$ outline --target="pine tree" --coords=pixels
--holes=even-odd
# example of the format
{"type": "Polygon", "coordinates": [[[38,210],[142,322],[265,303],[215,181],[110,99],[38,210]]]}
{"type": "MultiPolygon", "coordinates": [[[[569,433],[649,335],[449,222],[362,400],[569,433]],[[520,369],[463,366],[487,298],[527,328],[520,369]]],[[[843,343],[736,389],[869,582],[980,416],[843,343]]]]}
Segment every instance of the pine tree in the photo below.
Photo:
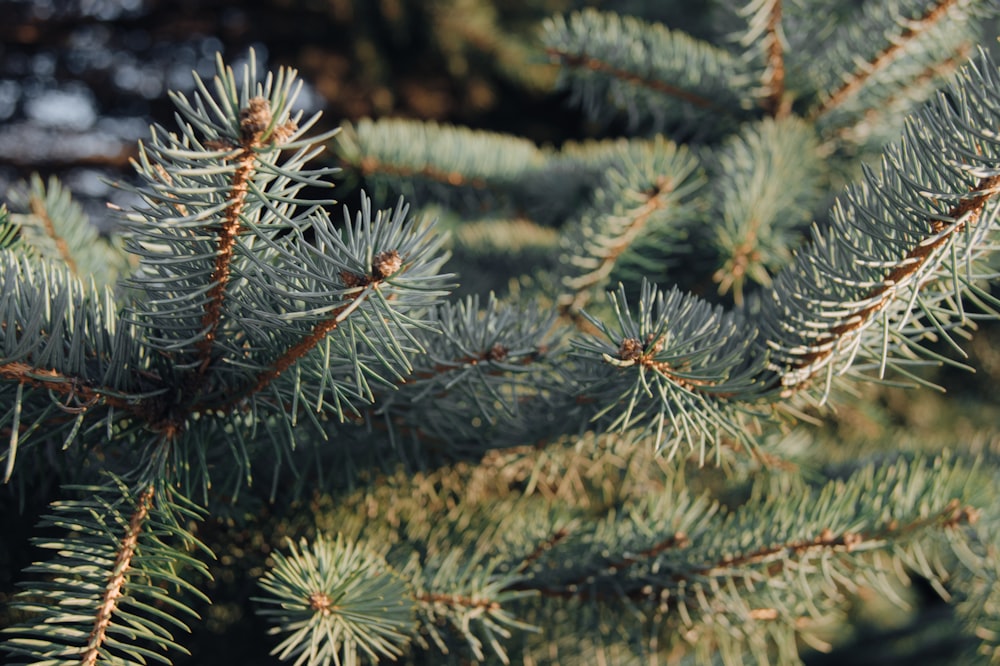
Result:
{"type": "Polygon", "coordinates": [[[883,442],[833,443],[808,424],[829,418],[829,406],[858,404],[869,386],[931,387],[939,364],[964,367],[961,339],[1000,314],[990,284],[1000,188],[1000,69],[985,49],[994,3],[958,0],[860,4],[755,0],[736,13],[715,15],[716,33],[695,37],[625,13],[583,11],[547,20],[542,40],[569,97],[595,121],[627,136],[544,147],[514,136],[410,120],[365,121],[313,136],[317,119],[296,112],[297,74],[288,68],[259,78],[252,55],[239,73],[219,61],[217,76],[174,98],[177,128],[154,127],[135,159],[134,208],[116,211],[121,234],[102,240],[58,182],[32,179],[0,211],[0,426],[9,496],[26,501],[56,493],[32,540],[39,559],[24,572],[3,647],[12,663],[171,663],[204,610],[213,554],[204,537],[216,520],[263,532],[268,510],[293,515],[311,501],[310,524],[276,547],[254,593],[257,613],[271,625],[275,658],[296,663],[792,663],[840,644],[864,621],[852,615],[866,594],[906,605],[908,578],[918,578],[951,603],[969,659],[1000,660],[997,440],[929,442],[903,432],[883,442]],[[321,194],[341,177],[370,191],[352,211],[321,194]],[[318,160],[330,143],[343,171],[318,160]]]}

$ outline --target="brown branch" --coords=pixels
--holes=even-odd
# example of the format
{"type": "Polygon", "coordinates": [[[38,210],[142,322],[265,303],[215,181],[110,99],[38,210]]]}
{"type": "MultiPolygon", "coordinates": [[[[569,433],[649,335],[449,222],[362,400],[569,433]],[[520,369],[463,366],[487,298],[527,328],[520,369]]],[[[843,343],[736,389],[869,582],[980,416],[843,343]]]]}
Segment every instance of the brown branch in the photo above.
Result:
{"type": "Polygon", "coordinates": [[[899,539],[925,528],[938,526],[947,530],[962,524],[973,524],[979,519],[979,511],[973,507],[967,506],[963,507],[959,501],[953,498],[939,511],[928,516],[900,526],[896,521],[891,521],[881,528],[869,533],[844,532],[838,535],[828,528],[823,529],[814,539],[797,541],[767,546],[741,555],[723,557],[719,562],[697,571],[695,575],[718,575],[723,572],[742,566],[750,566],[767,562],[773,557],[786,554],[791,556],[800,557],[817,550],[830,549],[838,549],[850,553],[866,543],[875,543],[891,539],[899,539]]]}
{"type": "Polygon", "coordinates": [[[553,533],[548,539],[538,544],[534,550],[525,557],[517,570],[520,574],[525,571],[546,552],[553,548],[571,534],[567,528],[560,528],[553,533]]]}
{"type": "MultiPolygon", "coordinates": [[[[205,334],[197,345],[201,363],[199,373],[203,374],[211,361],[211,353],[219,324],[237,238],[241,228],[241,219],[245,206],[250,182],[256,172],[257,150],[266,145],[275,145],[284,141],[295,130],[295,124],[291,121],[273,128],[273,115],[268,100],[262,97],[253,97],[240,114],[241,139],[238,146],[232,146],[241,150],[234,157],[236,164],[227,198],[229,202],[219,229],[215,264],[210,279],[212,285],[208,292],[208,297],[201,323],[205,334]]],[[[223,147],[220,143],[211,141],[205,144],[210,147],[223,147]]]]}
{"type": "MultiPolygon", "coordinates": [[[[790,367],[793,372],[817,366],[837,352],[837,340],[861,329],[879,312],[892,301],[894,287],[922,268],[927,259],[954,236],[963,232],[966,227],[977,222],[987,202],[1000,192],[1000,174],[981,178],[972,191],[975,195],[964,199],[949,210],[947,217],[953,220],[965,219],[949,229],[948,222],[938,219],[928,219],[931,233],[939,236],[933,240],[922,242],[908,252],[904,259],[884,277],[881,285],[873,289],[863,300],[871,303],[852,314],[845,323],[832,327],[812,345],[816,350],[801,355],[790,367]]],[[[802,378],[787,384],[786,393],[792,386],[804,383],[809,378],[802,378]]],[[[792,374],[787,370],[782,374],[786,379],[792,374]]]]}
{"type": "MultiPolygon", "coordinates": [[[[952,74],[968,59],[972,46],[968,41],[960,45],[953,56],[944,60],[928,66],[907,85],[906,89],[911,90],[916,87],[927,85],[936,80],[943,79],[952,74]]],[[[878,118],[885,115],[899,113],[893,108],[902,100],[906,101],[904,90],[899,93],[886,98],[880,102],[879,107],[866,110],[861,120],[853,125],[838,128],[834,135],[838,140],[861,141],[856,137],[859,127],[864,123],[874,124],[878,118]]]]}
{"type": "Polygon", "coordinates": [[[31,213],[41,221],[44,230],[47,236],[54,241],[57,250],[60,256],[63,261],[74,275],[78,275],[78,267],[64,238],[58,234],[45,206],[44,202],[37,196],[31,195],[29,201],[31,213]]]}
{"type": "Polygon", "coordinates": [[[38,368],[22,362],[8,362],[0,365],[0,378],[15,381],[35,387],[43,388],[70,398],[77,397],[87,406],[103,401],[106,404],[117,408],[133,410],[134,406],[126,400],[110,394],[116,393],[109,389],[96,388],[88,385],[77,378],[64,375],[54,370],[38,368]]]}
{"type": "MultiPolygon", "coordinates": [[[[513,360],[509,358],[510,351],[508,347],[497,341],[489,349],[476,354],[463,356],[451,361],[439,362],[426,371],[416,372],[403,380],[402,385],[414,380],[425,380],[470,366],[477,366],[481,364],[500,363],[511,365],[528,366],[535,362],[548,351],[547,346],[541,345],[520,357],[513,360]]],[[[503,370],[499,370],[487,372],[496,375],[501,374],[503,370]]]]}
{"type": "Polygon", "coordinates": [[[470,178],[460,172],[438,169],[430,165],[426,165],[420,168],[415,168],[383,162],[372,156],[364,156],[356,166],[363,177],[375,174],[385,174],[401,178],[408,178],[417,176],[454,187],[469,187],[480,190],[492,190],[488,181],[482,178],[470,178]]]}
{"type": "Polygon", "coordinates": [[[619,80],[629,83],[638,87],[646,88],[689,103],[695,106],[718,112],[729,113],[728,109],[721,107],[712,100],[692,92],[659,80],[647,79],[627,70],[616,67],[611,64],[590,56],[569,53],[552,48],[547,48],[546,52],[549,56],[560,60],[568,66],[581,68],[608,74],[619,80]]]}
{"type": "Polygon", "coordinates": [[[646,561],[650,560],[667,551],[676,548],[683,548],[690,545],[690,541],[686,533],[682,531],[678,531],[650,547],[638,552],[634,555],[625,556],[616,562],[607,564],[604,568],[611,573],[615,573],[621,570],[646,561]]]}
{"type": "Polygon", "coordinates": [[[453,607],[477,608],[492,611],[500,610],[502,606],[499,602],[487,599],[481,599],[459,595],[455,595],[435,593],[428,593],[426,594],[419,594],[414,597],[418,602],[436,604],[438,603],[453,607]]]}
{"type": "Polygon", "coordinates": [[[732,289],[732,297],[735,304],[739,307],[744,303],[743,292],[744,279],[749,272],[749,268],[761,262],[762,255],[758,247],[758,234],[763,218],[755,214],[747,224],[743,239],[733,250],[730,257],[725,261],[723,265],[712,274],[711,279],[719,285],[718,290],[721,295],[732,289]]]}
{"type": "MultiPolygon", "coordinates": [[[[698,380],[686,378],[680,375],[681,370],[666,362],[656,360],[655,355],[662,350],[663,344],[661,340],[652,343],[652,333],[645,343],[636,338],[624,338],[619,347],[618,358],[626,362],[632,362],[655,371],[674,383],[689,391],[699,391],[715,385],[715,382],[707,380],[698,380]]],[[[719,393],[716,397],[722,397],[719,393]]]]}
{"type": "MultiPolygon", "coordinates": [[[[317,323],[309,334],[287,350],[266,370],[259,375],[255,383],[244,395],[251,395],[256,394],[263,390],[274,380],[312,349],[330,333],[336,330],[343,320],[342,316],[358,302],[355,300],[334,310],[330,318],[317,323]]],[[[361,298],[361,291],[357,298],[361,298]]]]}
{"type": "Polygon", "coordinates": [[[643,231],[653,214],[667,206],[666,197],[673,192],[675,185],[671,178],[660,177],[653,188],[645,193],[646,199],[645,203],[631,212],[623,231],[617,234],[618,238],[616,243],[607,249],[596,268],[585,274],[573,277],[564,277],[562,282],[574,292],[559,296],[557,303],[563,316],[575,317],[590,298],[589,289],[603,281],[611,273],[617,260],[634,242],[643,231]]]}
{"type": "Polygon", "coordinates": [[[315,347],[329,334],[336,330],[340,325],[365,300],[369,288],[378,289],[381,282],[400,271],[403,267],[402,256],[395,250],[387,250],[376,255],[373,259],[371,274],[361,276],[345,271],[341,272],[341,278],[347,287],[356,289],[353,300],[331,311],[329,317],[315,324],[311,332],[285,351],[265,370],[258,375],[254,383],[246,390],[227,401],[221,406],[203,404],[197,405],[190,411],[197,412],[219,409],[228,410],[249,395],[257,394],[265,389],[284,372],[315,347]]]}
{"type": "Polygon", "coordinates": [[[959,0],[940,0],[921,17],[907,22],[907,26],[899,36],[887,47],[880,52],[870,61],[859,67],[841,87],[833,92],[818,106],[814,108],[810,114],[810,119],[814,121],[841,104],[860,89],[874,74],[888,66],[902,51],[908,44],[938,23],[959,0]]]}
{"type": "Polygon", "coordinates": [[[90,633],[88,643],[79,663],[83,666],[94,666],[101,657],[101,649],[107,637],[107,632],[126,583],[131,563],[138,546],[138,540],[152,504],[154,492],[153,486],[149,486],[140,496],[125,533],[119,545],[117,555],[90,633]]]}
{"type": "Polygon", "coordinates": [[[764,111],[772,117],[779,118],[787,116],[790,112],[790,106],[784,103],[785,89],[785,69],[781,36],[782,0],[774,0],[772,5],[766,30],[767,58],[767,67],[765,71],[764,85],[768,92],[763,102],[764,111]]]}
{"type": "MultiPolygon", "coordinates": [[[[777,575],[789,558],[801,558],[813,552],[828,550],[850,553],[867,544],[876,544],[891,539],[899,539],[926,528],[952,529],[961,525],[974,525],[980,517],[980,510],[970,506],[962,506],[958,499],[952,499],[938,512],[902,525],[893,520],[870,533],[846,532],[837,534],[825,527],[815,538],[768,545],[746,553],[725,556],[715,562],[694,570],[670,575],[669,582],[652,585],[645,583],[638,587],[625,590],[623,595],[631,600],[662,599],[668,593],[671,598],[675,597],[677,585],[684,580],[690,584],[697,577],[724,577],[740,567],[756,566],[771,563],[767,571],[769,575],[777,575]]],[[[557,587],[540,587],[522,579],[507,589],[536,591],[543,596],[558,598],[589,598],[610,599],[619,598],[618,590],[611,592],[594,592],[585,585],[595,574],[586,573],[573,580],[562,583],[557,587]]],[[[604,569],[612,573],[635,564],[647,561],[674,547],[684,548],[691,545],[687,535],[681,532],[658,543],[634,556],[625,556],[619,562],[604,569]]]]}
{"type": "Polygon", "coordinates": [[[201,360],[199,371],[204,374],[211,360],[211,351],[217,332],[230,271],[230,267],[237,237],[241,226],[240,216],[243,210],[248,189],[248,184],[255,170],[256,155],[251,145],[245,145],[237,157],[237,167],[233,175],[231,187],[228,196],[230,203],[225,211],[218,237],[215,264],[210,279],[212,283],[201,322],[206,332],[198,344],[198,349],[201,360]]]}

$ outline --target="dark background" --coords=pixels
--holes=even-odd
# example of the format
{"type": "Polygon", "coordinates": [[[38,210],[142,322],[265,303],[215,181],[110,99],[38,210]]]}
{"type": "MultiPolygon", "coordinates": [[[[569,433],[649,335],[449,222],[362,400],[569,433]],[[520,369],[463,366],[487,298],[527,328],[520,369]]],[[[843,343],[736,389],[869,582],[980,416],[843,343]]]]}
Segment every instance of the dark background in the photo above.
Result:
{"type": "MultiPolygon", "coordinates": [[[[192,70],[209,79],[215,71],[215,54],[220,51],[230,66],[239,66],[252,46],[261,71],[294,66],[306,84],[298,105],[307,112],[323,110],[325,127],[366,116],[398,116],[423,118],[516,133],[545,143],[592,132],[558,94],[516,81],[498,65],[497,50],[510,33],[529,44],[540,20],[554,12],[572,8],[571,1],[526,0],[499,2],[485,16],[470,8],[468,17],[442,15],[443,2],[402,0],[278,0],[251,2],[215,0],[0,0],[0,193],[30,173],[57,174],[87,205],[101,227],[103,202],[121,195],[109,190],[103,180],[127,177],[136,141],[149,135],[150,122],[174,126],[167,90],[191,91],[192,70]]],[[[547,67],[540,53],[532,66],[547,67]]]]}

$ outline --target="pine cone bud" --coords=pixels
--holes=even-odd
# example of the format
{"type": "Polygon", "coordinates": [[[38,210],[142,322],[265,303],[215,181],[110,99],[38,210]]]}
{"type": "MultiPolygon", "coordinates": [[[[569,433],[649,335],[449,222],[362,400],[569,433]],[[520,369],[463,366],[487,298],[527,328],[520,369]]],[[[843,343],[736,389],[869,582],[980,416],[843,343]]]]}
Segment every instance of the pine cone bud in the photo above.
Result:
{"type": "Polygon", "coordinates": [[[240,111],[240,123],[241,133],[244,140],[254,142],[260,140],[260,136],[268,127],[273,119],[269,101],[261,96],[250,99],[247,107],[240,111]]]}
{"type": "Polygon", "coordinates": [[[639,359],[642,355],[644,348],[643,342],[635,338],[625,338],[622,342],[619,348],[618,355],[621,360],[630,361],[639,359]]]}
{"type": "Polygon", "coordinates": [[[402,259],[397,250],[390,250],[377,254],[373,260],[372,270],[373,278],[377,280],[385,279],[396,273],[402,267],[402,259]]]}
{"type": "Polygon", "coordinates": [[[490,349],[487,354],[488,360],[494,362],[503,362],[507,357],[509,352],[508,348],[500,343],[495,343],[490,349]]]}

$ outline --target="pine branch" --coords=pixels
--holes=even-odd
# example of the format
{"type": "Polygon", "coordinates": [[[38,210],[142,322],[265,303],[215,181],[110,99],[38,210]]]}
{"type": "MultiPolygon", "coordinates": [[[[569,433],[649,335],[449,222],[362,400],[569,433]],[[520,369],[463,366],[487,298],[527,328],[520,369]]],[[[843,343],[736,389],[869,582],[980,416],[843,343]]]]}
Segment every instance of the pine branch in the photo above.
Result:
{"type": "Polygon", "coordinates": [[[940,24],[959,4],[959,0],[937,0],[926,9],[924,14],[914,19],[906,19],[900,16],[900,25],[902,29],[899,35],[891,39],[891,43],[866,62],[858,64],[857,69],[852,72],[838,89],[829,92],[822,101],[810,111],[810,120],[817,120],[840,105],[880,72],[886,68],[904,52],[909,43],[940,24]]]}
{"type": "Polygon", "coordinates": [[[703,657],[718,650],[741,663],[755,641],[763,639],[772,649],[785,650],[786,658],[797,659],[796,638],[810,642],[809,634],[835,606],[844,590],[866,585],[881,591],[887,588],[885,576],[898,561],[935,580],[942,574],[932,553],[935,543],[947,550],[971,537],[968,526],[976,522],[979,511],[950,493],[968,497],[974,492],[961,461],[898,461],[890,466],[868,466],[819,490],[797,489],[767,496],[761,486],[739,510],[729,515],[681,491],[668,499],[626,504],[603,522],[561,543],[531,568],[515,589],[536,590],[557,607],[570,603],[584,613],[606,607],[605,622],[627,608],[647,619],[658,618],[654,634],[667,642],[659,649],[694,650],[703,657]],[[908,502],[909,519],[874,496],[905,489],[933,501],[930,507],[908,502]],[[729,533],[743,540],[733,551],[723,545],[729,533]],[[816,531],[801,538],[790,535],[804,525],[816,531]],[[747,548],[752,533],[764,539],[747,548]],[[876,551],[888,553],[890,561],[879,560],[876,551]],[[847,509],[840,524],[839,508],[847,509]],[[621,520],[621,531],[610,523],[621,520]],[[844,528],[823,527],[836,523],[844,528]]]}
{"type": "Polygon", "coordinates": [[[250,183],[257,169],[257,151],[270,146],[278,145],[298,129],[294,120],[288,120],[277,126],[268,101],[265,97],[253,97],[240,112],[240,141],[238,146],[226,146],[238,151],[230,158],[236,165],[228,192],[229,206],[225,209],[220,227],[214,268],[210,277],[211,286],[201,323],[206,332],[197,344],[201,363],[198,370],[203,375],[212,359],[211,356],[227,288],[236,240],[239,234],[250,183]]]}
{"type": "Polygon", "coordinates": [[[168,663],[162,652],[185,649],[174,641],[172,630],[190,630],[177,616],[197,616],[176,594],[183,593],[207,601],[196,588],[179,576],[179,569],[203,575],[207,573],[204,565],[187,555],[186,548],[202,547],[179,523],[197,516],[182,500],[166,490],[155,490],[151,484],[136,493],[120,482],[100,487],[76,488],[89,498],[54,503],[53,514],[43,519],[43,525],[69,531],[66,536],[36,540],[36,545],[54,553],[51,560],[37,563],[28,569],[38,579],[21,584],[24,590],[15,599],[15,607],[28,615],[27,621],[4,630],[9,636],[2,648],[18,663],[96,664],[112,658],[123,664],[146,664],[148,659],[168,663]],[[169,597],[164,588],[173,590],[169,597]]]}
{"type": "Polygon", "coordinates": [[[925,68],[914,76],[911,84],[886,98],[876,107],[868,109],[856,124],[844,126],[836,131],[831,138],[837,142],[864,146],[868,144],[881,147],[897,139],[899,132],[893,119],[911,112],[913,99],[927,99],[940,82],[952,78],[969,59],[972,53],[971,43],[964,43],[959,45],[953,57],[931,63],[925,68]]]}
{"type": "Polygon", "coordinates": [[[653,434],[658,449],[667,448],[672,456],[683,443],[703,460],[709,446],[729,437],[753,449],[754,422],[758,416],[742,398],[756,394],[766,359],[751,352],[756,330],[738,313],[729,313],[675,289],[665,293],[644,281],[634,315],[629,309],[628,299],[622,286],[611,298],[617,323],[615,329],[585,314],[601,334],[574,342],[575,352],[583,362],[574,383],[580,387],[578,402],[596,409],[588,417],[604,429],[625,431],[633,427],[653,434]]]}
{"type": "Polygon", "coordinates": [[[461,210],[480,213],[483,208],[498,210],[510,207],[514,189],[545,161],[545,153],[531,142],[520,137],[441,124],[394,119],[369,120],[364,119],[353,125],[347,125],[336,141],[336,149],[341,159],[362,179],[377,199],[392,194],[418,201],[429,200],[461,210]]]}
{"type": "Polygon", "coordinates": [[[123,256],[119,248],[100,236],[96,227],[63,186],[54,177],[45,182],[36,173],[29,181],[11,189],[8,195],[13,211],[11,221],[24,242],[42,257],[66,265],[74,276],[94,280],[100,285],[112,285],[124,268],[123,256]]]}
{"type": "Polygon", "coordinates": [[[721,295],[731,292],[736,306],[743,306],[745,286],[750,282],[770,287],[772,275],[788,263],[801,234],[819,201],[822,166],[813,129],[797,118],[746,123],[739,133],[726,140],[715,153],[712,163],[712,195],[711,214],[716,222],[697,234],[717,253],[717,268],[711,276],[721,295]]]}
{"type": "Polygon", "coordinates": [[[71,272],[78,275],[79,271],[75,261],[71,255],[65,239],[59,236],[41,198],[36,194],[30,195],[29,204],[32,215],[39,219],[44,230],[46,236],[52,240],[56,247],[58,255],[69,268],[71,272]]]}
{"type": "Polygon", "coordinates": [[[869,173],[865,183],[849,190],[836,209],[830,230],[813,229],[812,241],[777,278],[773,288],[752,311],[716,312],[695,297],[643,287],[635,317],[628,312],[624,289],[613,300],[619,328],[616,332],[592,318],[603,337],[577,343],[578,353],[608,366],[602,374],[577,381],[589,390],[580,397],[602,406],[593,418],[611,417],[610,428],[641,426],[657,432],[657,441],[683,441],[696,450],[730,436],[750,446],[742,415],[745,410],[758,410],[807,388],[828,396],[833,376],[874,361],[882,378],[888,366],[902,371],[924,340],[933,335],[952,341],[947,332],[969,321],[961,302],[962,292],[972,293],[977,275],[974,263],[993,248],[986,242],[995,227],[999,142],[977,128],[1000,115],[995,66],[985,57],[977,69],[967,68],[964,80],[953,88],[952,100],[930,106],[910,124],[904,141],[886,152],[880,174],[869,173]],[[827,381],[818,388],[809,380],[825,371],[827,381]]]}
{"type": "Polygon", "coordinates": [[[384,424],[392,446],[399,450],[404,439],[410,439],[425,452],[436,447],[446,452],[481,453],[483,448],[519,444],[527,439],[543,437],[547,429],[544,422],[550,418],[549,402],[561,387],[554,365],[561,356],[561,346],[558,334],[553,332],[553,315],[530,303],[515,305],[502,303],[492,296],[482,308],[477,297],[439,306],[430,316],[441,328],[419,332],[420,343],[426,352],[416,359],[412,370],[394,389],[379,396],[369,417],[373,425],[384,424]]]}
{"type": "Polygon", "coordinates": [[[888,306],[899,285],[907,283],[920,273],[925,263],[947,243],[965,231],[966,225],[973,225],[980,221],[987,203],[1000,193],[1000,176],[983,177],[970,192],[971,196],[951,208],[943,219],[955,222],[951,224],[941,219],[931,219],[927,221],[932,235],[907,252],[906,256],[886,275],[881,285],[871,290],[862,300],[865,305],[851,314],[846,322],[829,328],[826,334],[816,339],[811,350],[799,354],[788,375],[798,375],[796,381],[804,381],[829,359],[837,348],[845,346],[844,342],[866,326],[888,306]]]}
{"type": "Polygon", "coordinates": [[[110,291],[85,284],[72,275],[65,264],[57,265],[8,250],[0,252],[0,282],[3,286],[0,301],[0,380],[0,404],[4,405],[0,418],[0,432],[8,437],[5,479],[11,478],[17,453],[35,436],[47,438],[64,437],[63,448],[70,447],[87,421],[92,427],[106,421],[115,408],[134,413],[142,392],[127,369],[141,364],[134,350],[120,342],[129,329],[117,326],[110,291]]]}
{"type": "Polygon", "coordinates": [[[650,142],[619,142],[614,146],[615,160],[608,165],[588,207],[579,214],[579,221],[564,231],[561,244],[564,276],[562,282],[567,291],[560,295],[557,302],[563,312],[575,318],[597,289],[604,287],[608,278],[626,252],[635,252],[666,234],[681,235],[669,225],[676,224],[689,210],[689,197],[703,182],[693,156],[682,148],[658,138],[650,142]]]}
{"type": "MultiPolygon", "coordinates": [[[[591,622],[601,622],[598,643],[633,637],[630,650],[640,650],[635,625],[646,626],[660,645],[650,651],[709,655],[720,650],[740,664],[760,645],[798,660],[803,643],[822,645],[824,623],[837,615],[847,594],[866,589],[895,600],[903,567],[942,586],[955,570],[963,548],[987,533],[981,516],[994,501],[993,468],[962,455],[894,456],[890,462],[863,460],[821,470],[815,484],[805,483],[797,474],[756,468],[750,489],[706,484],[676,462],[666,463],[642,440],[618,443],[608,436],[604,449],[571,438],[564,447],[498,453],[505,461],[414,474],[398,473],[337,499],[323,514],[325,521],[345,530],[345,540],[380,548],[404,578],[431,566],[443,589],[432,591],[412,582],[418,604],[436,602],[435,618],[458,617],[474,608],[505,613],[523,623],[542,623],[546,632],[503,641],[512,662],[524,657],[517,651],[534,646],[549,658],[567,642],[577,643],[591,622]],[[483,554],[505,558],[506,564],[486,566],[483,575],[515,572],[488,595],[450,586],[456,572],[483,565],[483,554]],[[546,477],[561,482],[576,475],[582,482],[554,495],[545,489],[546,477]],[[574,617],[558,627],[545,624],[545,617],[574,617]],[[503,592],[528,595],[504,599],[503,592]]],[[[462,643],[442,632],[441,645],[450,652],[462,643]]]]}
{"type": "Polygon", "coordinates": [[[295,657],[297,665],[355,663],[360,653],[377,662],[382,657],[393,659],[401,655],[409,640],[408,634],[413,623],[414,606],[404,582],[381,557],[365,548],[345,543],[339,536],[335,541],[321,537],[308,544],[304,540],[298,548],[290,543],[291,555],[275,554],[275,567],[260,580],[261,587],[271,596],[256,598],[263,606],[259,614],[272,618],[276,624],[271,633],[289,633],[272,652],[283,660],[295,657]]]}
{"type": "MultiPolygon", "coordinates": [[[[956,103],[938,100],[909,125],[903,141],[886,152],[880,173],[868,172],[864,184],[849,190],[834,212],[833,227],[827,233],[815,232],[811,249],[801,254],[791,268],[785,271],[764,305],[765,336],[775,367],[783,365],[780,384],[788,389],[804,385],[821,370],[832,370],[832,359],[857,352],[861,333],[880,320],[883,340],[897,340],[910,325],[914,336],[924,335],[909,313],[920,292],[929,295],[934,284],[954,284],[954,275],[966,275],[966,282],[974,279],[970,262],[989,248],[985,243],[995,223],[995,205],[1000,179],[995,173],[1000,145],[975,128],[1000,115],[1000,101],[994,93],[995,67],[985,56],[973,67],[966,68],[960,86],[952,88],[956,103]],[[871,235],[863,247],[847,247],[839,240],[860,232],[871,235]],[[839,303],[828,310],[820,301],[839,303]],[[782,342],[791,331],[796,342],[782,342]],[[825,288],[833,293],[819,297],[825,288]]],[[[927,296],[925,311],[930,322],[967,321],[956,292],[936,297],[927,296]]],[[[889,360],[888,343],[883,343],[877,360],[882,375],[889,360]]]]}
{"type": "Polygon", "coordinates": [[[101,650],[108,638],[107,633],[118,604],[138,544],[138,540],[148,516],[153,497],[153,487],[151,486],[140,494],[124,535],[122,536],[112,570],[112,575],[106,586],[85,650],[80,662],[84,666],[92,666],[97,663],[101,650]]]}
{"type": "Polygon", "coordinates": [[[315,324],[309,334],[283,352],[266,370],[259,374],[254,384],[242,394],[223,408],[230,408],[248,396],[260,393],[274,380],[296,363],[339,327],[366,299],[369,287],[373,290],[377,290],[380,283],[389,278],[402,268],[402,259],[395,249],[382,252],[374,257],[370,275],[359,276],[345,271],[341,275],[345,285],[354,293],[352,299],[329,313],[329,317],[315,324]]]}
{"type": "Polygon", "coordinates": [[[758,0],[747,4],[743,11],[749,18],[747,31],[741,38],[740,43],[745,47],[753,45],[765,52],[765,66],[762,79],[763,91],[761,105],[765,113],[772,118],[781,119],[790,113],[790,102],[786,98],[785,80],[786,76],[784,59],[785,41],[782,26],[782,0],[758,0]]]}
{"type": "Polygon", "coordinates": [[[590,116],[600,120],[607,120],[609,105],[626,112],[632,125],[651,124],[656,130],[675,123],[694,124],[699,112],[709,111],[727,120],[744,115],[743,100],[748,99],[748,78],[741,63],[727,52],[656,23],[649,23],[611,13],[584,10],[567,17],[556,17],[545,22],[545,50],[556,62],[564,64],[559,85],[572,89],[574,98],[590,116]]]}

